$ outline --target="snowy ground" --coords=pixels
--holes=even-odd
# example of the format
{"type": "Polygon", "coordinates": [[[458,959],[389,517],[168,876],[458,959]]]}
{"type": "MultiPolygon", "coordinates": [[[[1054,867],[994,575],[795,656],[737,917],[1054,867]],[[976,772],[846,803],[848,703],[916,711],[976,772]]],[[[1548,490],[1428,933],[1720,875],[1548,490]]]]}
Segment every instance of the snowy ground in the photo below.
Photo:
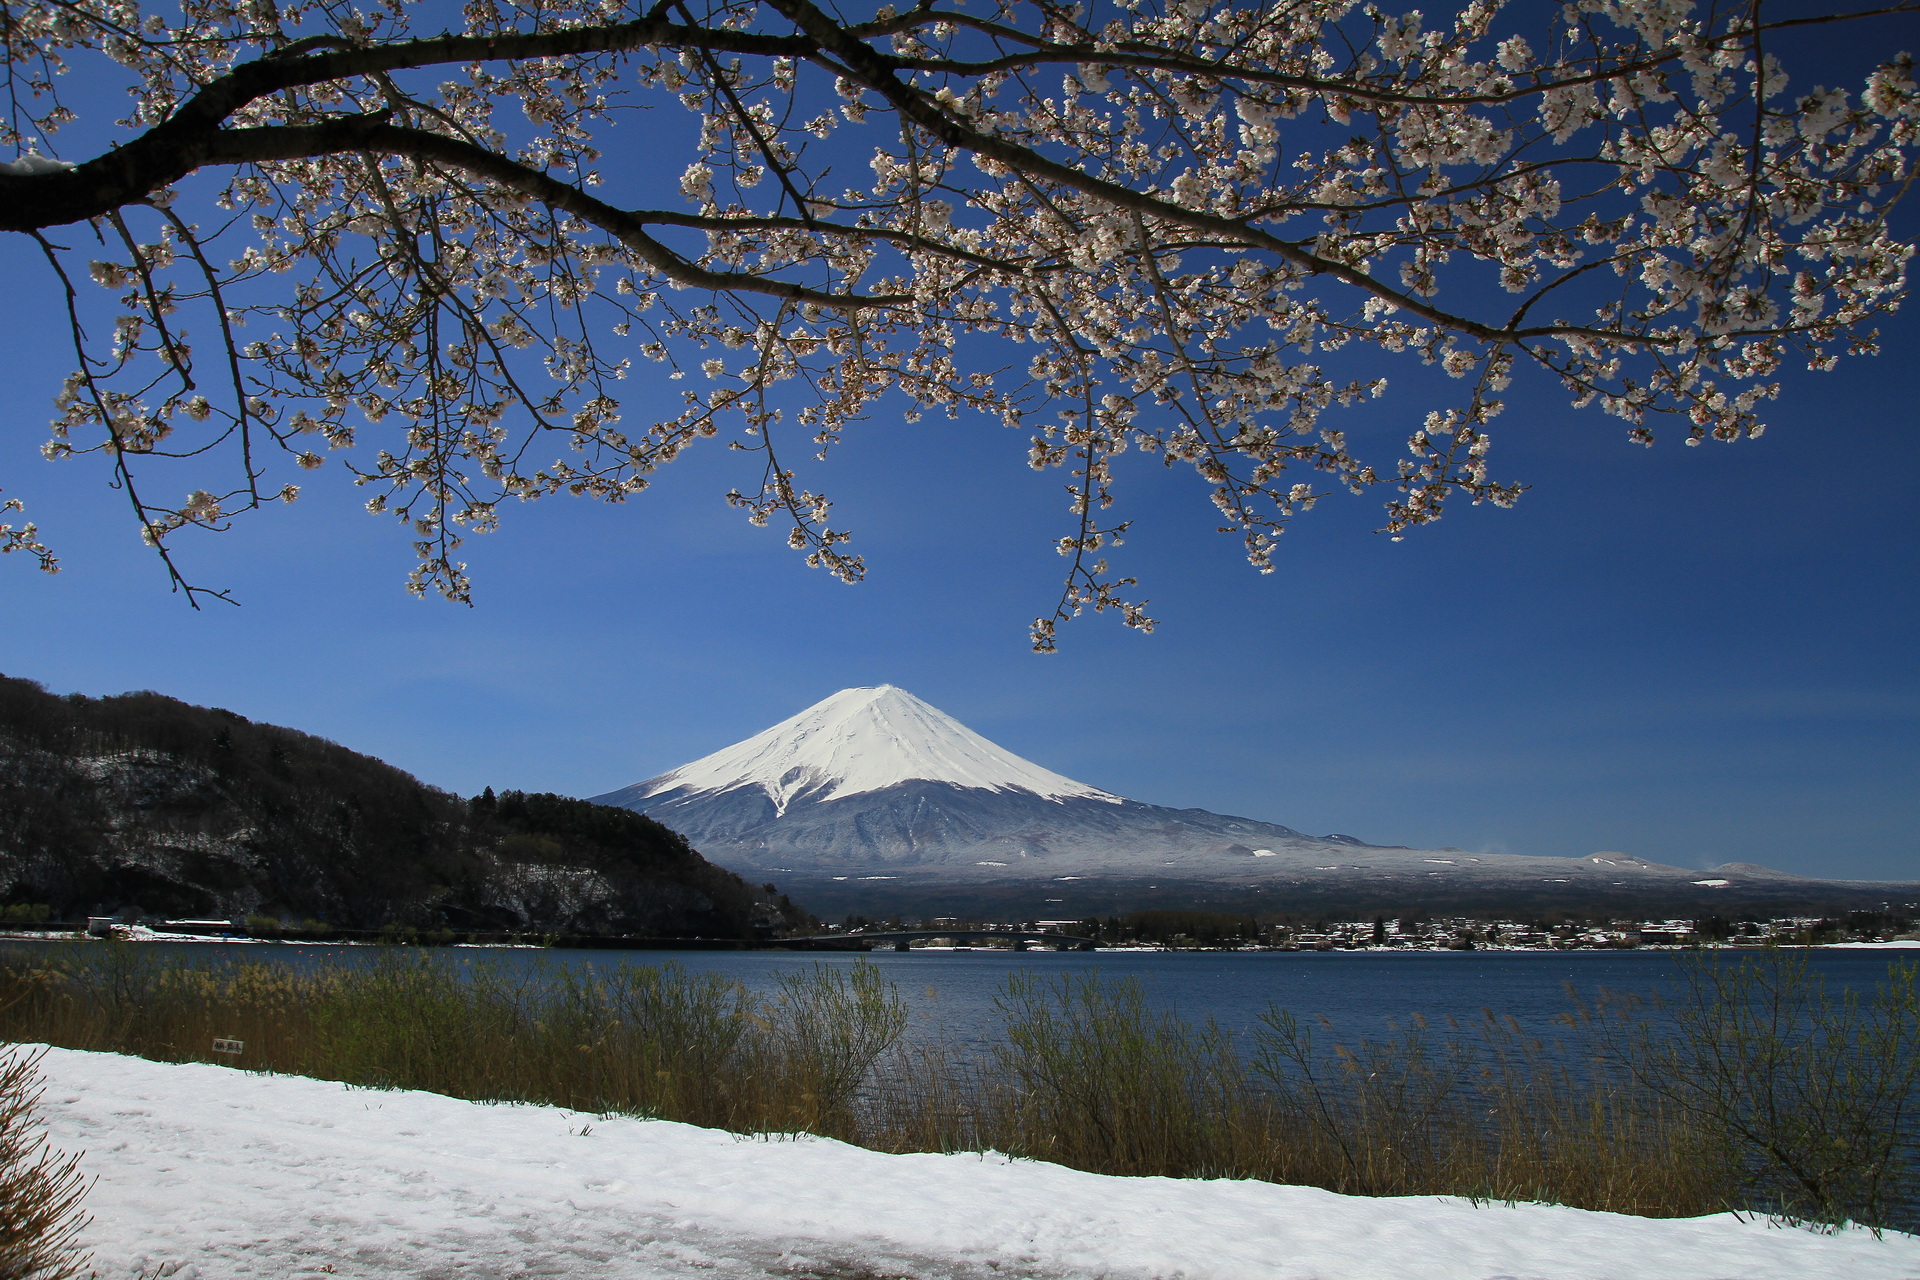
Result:
{"type": "Polygon", "coordinates": [[[1836,948],[1912,949],[1920,949],[1920,940],[1903,938],[1895,940],[1880,942],[1850,942],[1827,944],[1827,947],[1836,948]]]}
{"type": "MultiPolygon", "coordinates": [[[[200,943],[240,943],[261,941],[241,936],[216,936],[171,932],[142,925],[116,925],[112,929],[121,941],[200,943]]],[[[90,940],[87,935],[69,930],[56,930],[22,931],[10,930],[0,936],[3,940],[48,941],[65,941],[90,940]]]]}
{"type": "Polygon", "coordinates": [[[101,1280],[160,1272],[179,1280],[237,1277],[614,1278],[828,1277],[832,1280],[1012,1280],[1016,1277],[1178,1277],[1182,1280],[1828,1280],[1920,1279],[1920,1239],[1853,1232],[1824,1236],[1729,1216],[1664,1222],[1544,1206],[1482,1207],[1447,1198],[1368,1199],[1259,1183],[1112,1178],[995,1157],[879,1154],[820,1139],[755,1140],[668,1122],[599,1118],[553,1108],[478,1105],[420,1092],[374,1091],[198,1064],[171,1065],[112,1055],[50,1049],[42,1063],[49,1133],[95,1177],[88,1240],[101,1280]]]}

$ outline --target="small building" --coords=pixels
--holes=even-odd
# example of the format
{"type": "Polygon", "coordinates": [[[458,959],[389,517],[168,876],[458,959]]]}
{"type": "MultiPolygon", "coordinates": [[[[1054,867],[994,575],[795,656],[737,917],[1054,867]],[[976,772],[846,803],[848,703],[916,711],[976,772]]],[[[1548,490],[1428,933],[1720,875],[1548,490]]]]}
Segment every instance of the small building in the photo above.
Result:
{"type": "Polygon", "coordinates": [[[183,919],[164,921],[161,927],[167,930],[190,933],[220,933],[225,934],[238,932],[239,928],[233,921],[225,919],[183,919]]]}

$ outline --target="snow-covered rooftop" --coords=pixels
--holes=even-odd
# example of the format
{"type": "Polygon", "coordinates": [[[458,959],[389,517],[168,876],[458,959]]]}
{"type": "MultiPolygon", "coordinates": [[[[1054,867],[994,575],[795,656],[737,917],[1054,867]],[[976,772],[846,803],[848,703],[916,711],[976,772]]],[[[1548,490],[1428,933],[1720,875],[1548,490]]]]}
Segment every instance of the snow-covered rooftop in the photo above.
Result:
{"type": "Polygon", "coordinates": [[[754,736],[641,784],[640,798],[682,789],[694,793],[714,793],[759,784],[782,812],[794,797],[804,793],[816,801],[874,791],[908,781],[923,780],[991,790],[1023,790],[1049,799],[1086,798],[1120,803],[1122,798],[1059,775],[999,747],[905,690],[889,685],[845,689],[754,736]]]}

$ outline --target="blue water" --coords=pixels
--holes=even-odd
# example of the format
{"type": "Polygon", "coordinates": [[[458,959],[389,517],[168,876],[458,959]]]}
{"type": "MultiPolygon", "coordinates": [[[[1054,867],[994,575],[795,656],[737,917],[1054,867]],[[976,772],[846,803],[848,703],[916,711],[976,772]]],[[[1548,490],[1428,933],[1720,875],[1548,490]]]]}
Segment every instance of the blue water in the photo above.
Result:
{"type": "MultiPolygon", "coordinates": [[[[1589,1000],[1602,990],[1653,996],[1671,987],[1683,958],[1678,953],[1649,951],[1232,953],[935,951],[847,953],[519,950],[454,948],[426,952],[461,964],[494,965],[530,978],[559,970],[676,963],[692,971],[713,971],[763,990],[783,971],[871,963],[895,985],[911,1010],[914,1034],[970,1042],[991,1038],[1000,1024],[993,1001],[1014,971],[1138,980],[1149,1002],[1196,1022],[1211,1017],[1230,1032],[1244,1032],[1272,1005],[1327,1024],[1332,1038],[1348,1041],[1385,1035],[1418,1019],[1441,1031],[1450,1023],[1473,1024],[1487,1011],[1513,1019],[1531,1035],[1550,1035],[1574,1006],[1569,991],[1589,1000]]],[[[373,963],[413,949],[312,945],[142,944],[140,949],[216,962],[283,963],[299,966],[373,963]]],[[[1920,959],[1913,951],[1819,950],[1809,952],[1811,967],[1833,987],[1868,991],[1887,976],[1889,965],[1920,959]]],[[[92,947],[100,944],[10,942],[7,947],[92,947]]]]}

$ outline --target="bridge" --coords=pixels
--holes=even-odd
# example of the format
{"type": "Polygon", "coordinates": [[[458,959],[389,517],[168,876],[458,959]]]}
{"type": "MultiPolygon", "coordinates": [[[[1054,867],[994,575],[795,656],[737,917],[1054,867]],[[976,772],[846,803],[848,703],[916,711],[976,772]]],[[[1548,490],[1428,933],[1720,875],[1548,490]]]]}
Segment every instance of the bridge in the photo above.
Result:
{"type": "Polygon", "coordinates": [[[914,940],[944,939],[1003,940],[1012,941],[1017,949],[1026,949],[1026,944],[1035,943],[1058,950],[1095,950],[1098,944],[1095,939],[1078,936],[1027,930],[961,929],[937,929],[868,931],[785,939],[781,944],[828,944],[891,943],[895,951],[907,951],[914,940]]]}

